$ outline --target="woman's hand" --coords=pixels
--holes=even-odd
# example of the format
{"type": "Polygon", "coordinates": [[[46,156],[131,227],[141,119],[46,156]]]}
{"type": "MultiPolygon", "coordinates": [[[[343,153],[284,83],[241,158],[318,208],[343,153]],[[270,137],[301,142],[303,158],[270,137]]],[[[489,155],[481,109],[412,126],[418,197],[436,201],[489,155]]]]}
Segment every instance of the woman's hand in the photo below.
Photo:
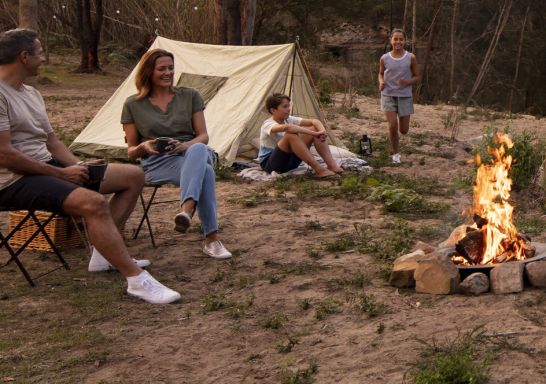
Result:
{"type": "Polygon", "coordinates": [[[383,81],[379,81],[379,89],[380,91],[384,90],[385,86],[385,82],[383,81]]]}
{"type": "Polygon", "coordinates": [[[190,146],[191,145],[186,142],[182,142],[172,139],[174,140],[170,141],[167,147],[167,150],[169,154],[177,154],[185,152],[190,146]]]}
{"type": "Polygon", "coordinates": [[[152,139],[154,140],[148,140],[143,142],[139,144],[139,147],[148,155],[157,155],[160,153],[155,149],[155,145],[156,139],[152,139]]]}

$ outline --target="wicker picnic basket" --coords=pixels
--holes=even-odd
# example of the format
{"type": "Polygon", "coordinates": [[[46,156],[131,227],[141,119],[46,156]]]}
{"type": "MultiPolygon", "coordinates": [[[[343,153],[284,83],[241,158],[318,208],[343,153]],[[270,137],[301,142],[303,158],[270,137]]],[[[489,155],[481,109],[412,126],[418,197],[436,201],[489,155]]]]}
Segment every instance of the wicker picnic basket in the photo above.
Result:
{"type": "MultiPolygon", "coordinates": [[[[62,217],[58,216],[49,222],[45,229],[55,246],[61,249],[83,246],[82,238],[80,234],[83,229],[83,225],[78,224],[80,231],[76,228],[73,220],[69,217],[62,217]]],[[[10,240],[9,245],[17,247],[21,245],[36,231],[37,227],[33,220],[28,220],[10,240]]],[[[43,251],[52,251],[51,247],[42,234],[40,232],[27,247],[29,249],[43,251]]],[[[27,211],[9,211],[9,225],[10,231],[26,216],[27,211]]],[[[49,212],[36,211],[35,215],[42,223],[50,216],[49,212]]]]}

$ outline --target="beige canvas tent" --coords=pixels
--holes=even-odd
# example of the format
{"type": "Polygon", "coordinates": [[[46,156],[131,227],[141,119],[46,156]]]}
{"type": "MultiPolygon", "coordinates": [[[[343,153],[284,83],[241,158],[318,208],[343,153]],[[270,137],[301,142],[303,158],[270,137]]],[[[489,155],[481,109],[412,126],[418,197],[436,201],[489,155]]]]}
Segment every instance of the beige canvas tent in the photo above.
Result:
{"type": "MultiPolygon", "coordinates": [[[[193,87],[200,91],[206,102],[205,116],[210,139],[209,144],[219,155],[222,162],[229,165],[238,157],[255,158],[259,144],[259,131],[262,123],[268,116],[264,106],[265,98],[274,92],[283,92],[292,96],[293,108],[292,114],[303,117],[320,119],[327,126],[294,44],[267,46],[223,46],[188,43],[157,37],[151,48],[162,48],[173,53],[175,57],[175,81],[178,85],[193,87]]],[[[123,104],[126,98],[137,92],[134,83],[136,67],[88,125],[75,140],[69,148],[76,153],[90,156],[122,159],[126,158],[126,145],[120,119],[123,104]]],[[[341,143],[327,128],[331,144],[342,147],[341,143]]]]}

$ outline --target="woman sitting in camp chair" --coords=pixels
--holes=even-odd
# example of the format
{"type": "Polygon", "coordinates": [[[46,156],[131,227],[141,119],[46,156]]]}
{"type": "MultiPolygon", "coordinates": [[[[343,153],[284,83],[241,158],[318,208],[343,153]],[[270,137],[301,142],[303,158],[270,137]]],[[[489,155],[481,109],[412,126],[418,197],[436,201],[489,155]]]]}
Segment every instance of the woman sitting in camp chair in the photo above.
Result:
{"type": "Polygon", "coordinates": [[[191,226],[193,214],[197,208],[205,238],[203,252],[214,258],[230,258],[231,254],[218,239],[218,232],[215,186],[215,174],[212,166],[211,153],[207,146],[208,138],[204,115],[204,101],[195,89],[173,86],[174,70],[174,54],[161,49],[155,49],[147,52],[141,59],[136,74],[136,85],[138,93],[128,98],[124,105],[121,119],[128,143],[128,154],[131,159],[141,158],[141,165],[145,173],[146,182],[156,184],[175,184],[180,186],[180,211],[175,217],[175,230],[184,233],[191,226]]]}
{"type": "Polygon", "coordinates": [[[284,94],[276,93],[266,99],[266,109],[272,116],[262,124],[260,138],[260,147],[258,157],[262,169],[269,173],[273,172],[284,173],[296,168],[304,161],[314,170],[317,177],[329,177],[343,172],[343,168],[338,165],[333,158],[326,140],[327,136],[325,128],[319,120],[313,119],[304,119],[290,115],[290,98],[284,94]],[[322,166],[314,157],[310,151],[310,145],[314,145],[317,152],[326,163],[326,167],[322,166]]]}

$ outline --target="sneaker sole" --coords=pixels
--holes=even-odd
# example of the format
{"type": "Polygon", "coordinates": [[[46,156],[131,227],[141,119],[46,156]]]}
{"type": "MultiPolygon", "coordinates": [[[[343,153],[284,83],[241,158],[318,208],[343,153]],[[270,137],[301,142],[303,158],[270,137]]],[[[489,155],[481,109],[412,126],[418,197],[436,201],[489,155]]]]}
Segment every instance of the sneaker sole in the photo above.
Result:
{"type": "Polygon", "coordinates": [[[204,250],[203,249],[203,253],[208,256],[215,259],[227,259],[232,257],[232,255],[223,255],[217,256],[219,255],[213,255],[209,253],[204,250]]]}
{"type": "Polygon", "coordinates": [[[152,304],[168,304],[173,303],[180,300],[182,295],[178,294],[168,299],[169,300],[157,301],[147,300],[143,298],[138,295],[131,293],[127,291],[128,296],[136,298],[152,304]]]}
{"type": "Polygon", "coordinates": [[[179,214],[175,216],[175,225],[174,230],[181,233],[186,233],[189,228],[191,225],[191,220],[188,215],[179,214]]]}
{"type": "MultiPolygon", "coordinates": [[[[117,270],[110,264],[106,266],[102,265],[100,265],[88,266],[88,272],[101,272],[117,270]]],[[[140,260],[132,259],[138,267],[143,268],[148,267],[152,263],[148,260],[144,259],[140,260]]]]}

